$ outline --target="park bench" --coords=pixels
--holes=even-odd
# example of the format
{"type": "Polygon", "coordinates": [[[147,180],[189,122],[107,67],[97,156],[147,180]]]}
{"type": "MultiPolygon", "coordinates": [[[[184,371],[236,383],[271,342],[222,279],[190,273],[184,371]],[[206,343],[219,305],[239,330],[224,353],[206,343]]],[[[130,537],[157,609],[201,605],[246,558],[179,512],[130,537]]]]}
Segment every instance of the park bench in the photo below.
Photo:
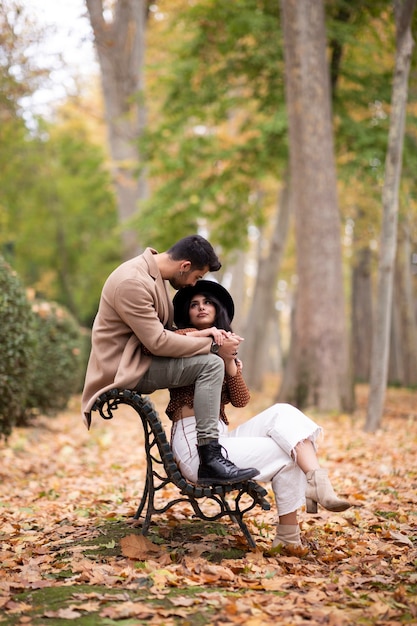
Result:
{"type": "Polygon", "coordinates": [[[270,510],[270,504],[265,498],[267,491],[254,480],[225,486],[215,485],[209,487],[192,484],[184,478],[175,460],[161,420],[149,398],[131,390],[114,388],[100,395],[96,400],[92,410],[98,411],[102,418],[111,419],[115,410],[122,404],[132,407],[140,417],[144,433],[144,442],[147,464],[145,481],[142,496],[134,518],[138,520],[144,515],[141,533],[147,535],[153,514],[162,514],[177,503],[186,502],[190,504],[194,512],[194,516],[204,521],[215,521],[226,516],[239,525],[250,547],[255,548],[256,544],[243,518],[244,515],[258,505],[264,510],[270,510]],[[164,502],[162,506],[157,504],[156,499],[157,493],[171,483],[179,490],[179,496],[164,502]],[[198,502],[205,499],[215,503],[215,512],[205,513],[198,502]]]}

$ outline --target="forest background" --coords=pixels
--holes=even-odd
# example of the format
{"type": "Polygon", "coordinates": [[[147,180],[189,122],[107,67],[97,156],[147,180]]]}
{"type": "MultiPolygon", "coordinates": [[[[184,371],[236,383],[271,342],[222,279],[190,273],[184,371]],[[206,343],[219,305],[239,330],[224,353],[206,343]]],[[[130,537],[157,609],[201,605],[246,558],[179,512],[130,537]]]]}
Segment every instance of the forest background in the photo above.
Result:
{"type": "MultiPolygon", "coordinates": [[[[415,469],[417,348],[416,323],[416,55],[410,40],[416,28],[415,1],[269,0],[163,0],[151,4],[142,0],[86,0],[80,15],[97,53],[98,65],[80,61],[80,74],[69,84],[62,61],[35,52],[52,35],[29,9],[34,0],[2,0],[0,8],[0,280],[5,256],[31,294],[66,308],[83,328],[90,330],[104,279],[122,260],[150,245],[163,250],[179,237],[197,231],[211,238],[224,263],[216,278],[232,291],[236,304],[235,329],[244,334],[244,372],[253,391],[249,406],[229,411],[233,425],[285,397],[303,407],[326,430],[319,460],[331,471],[337,490],[352,502],[352,509],[338,515],[322,510],[315,517],[299,511],[304,545],[302,554],[273,553],[270,548],[277,511],[256,511],[247,519],[258,548],[250,552],[232,523],[201,524],[184,505],[176,507],[153,522],[149,541],[126,521],[133,516],[146,476],[143,442],[136,420],[126,413],[109,422],[96,419],[90,432],[81,423],[79,394],[52,419],[41,410],[25,428],[15,424],[9,437],[0,440],[0,516],[2,556],[0,571],[0,623],[62,624],[67,619],[79,624],[335,624],[416,624],[416,473],[415,469]],[[373,370],[378,383],[390,383],[381,426],[374,434],[368,422],[373,370]],[[60,91],[60,101],[46,111],[36,106],[42,92],[51,87],[60,91]],[[387,378],[372,345],[387,331],[387,378]],[[134,539],[140,551],[125,550],[134,539]],[[381,296],[386,276],[391,287],[381,296]]],[[[10,309],[0,309],[2,417],[11,412],[10,397],[4,393],[4,363],[17,365],[16,353],[3,340],[5,331],[19,331],[29,317],[19,320],[7,315],[21,297],[14,275],[6,273],[13,290],[0,293],[0,305],[12,294],[10,309]]],[[[36,367],[35,390],[55,400],[52,377],[68,390],[71,383],[59,374],[51,353],[41,350],[40,358],[50,369],[36,367]]],[[[65,357],[73,344],[72,327],[56,341],[58,324],[52,323],[45,332],[63,356],[59,365],[74,379],[65,357]]],[[[167,397],[165,390],[151,397],[163,421],[167,397]]],[[[62,53],[79,41],[70,37],[62,41],[62,53]]]]}
{"type": "MultiPolygon", "coordinates": [[[[64,305],[84,327],[91,327],[104,279],[119,262],[149,245],[163,250],[183,235],[198,231],[213,241],[224,263],[219,279],[232,291],[236,304],[235,329],[246,337],[242,353],[248,384],[259,391],[267,372],[277,374],[277,398],[329,410],[351,410],[354,405],[354,384],[370,380],[375,320],[381,307],[377,292],[378,262],[382,256],[383,202],[398,36],[394,7],[408,3],[376,2],[285,2],[241,0],[232,3],[171,1],[158,3],[86,0],[84,18],[91,26],[99,62],[99,71],[70,92],[66,100],[46,115],[32,115],[27,98],[53,78],[54,71],[32,54],[40,38],[47,35],[21,2],[2,2],[0,181],[0,250],[25,283],[39,295],[64,305]],[[298,67],[307,68],[306,93],[313,96],[294,125],[304,126],[304,134],[291,135],[290,78],[296,75],[297,60],[290,73],[291,49],[299,54],[298,67]],[[306,169],[293,162],[298,140],[299,156],[308,152],[306,169]],[[334,167],[337,195],[313,196],[316,189],[332,190],[334,167]],[[317,128],[327,122],[327,110],[332,132],[319,136],[317,128]],[[323,86],[319,94],[310,90],[312,84],[323,86]],[[297,48],[301,34],[309,45],[297,48]],[[298,33],[290,30],[297,21],[298,33]]],[[[413,51],[409,76],[402,164],[395,218],[398,225],[392,296],[389,300],[389,359],[386,378],[390,384],[413,387],[417,384],[416,241],[416,56],[413,51]]],[[[416,32],[412,6],[410,30],[416,32]]]]}

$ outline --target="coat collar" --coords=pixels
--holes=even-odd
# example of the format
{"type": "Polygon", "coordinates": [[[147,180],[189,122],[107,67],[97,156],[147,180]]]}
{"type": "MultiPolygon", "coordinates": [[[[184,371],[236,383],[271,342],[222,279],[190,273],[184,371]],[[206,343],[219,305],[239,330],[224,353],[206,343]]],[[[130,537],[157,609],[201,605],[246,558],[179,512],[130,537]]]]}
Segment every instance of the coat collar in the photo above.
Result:
{"type": "Polygon", "coordinates": [[[156,280],[159,276],[162,280],[159,269],[154,258],[154,255],[158,254],[156,250],[149,247],[144,250],[143,256],[148,266],[150,276],[156,280]]]}
{"type": "Polygon", "coordinates": [[[170,296],[168,281],[163,279],[154,258],[157,252],[154,248],[148,248],[144,250],[143,256],[148,266],[148,270],[150,275],[156,282],[160,290],[160,294],[164,293],[165,295],[163,305],[163,309],[161,317],[163,325],[172,328],[173,322],[173,307],[170,296]]]}

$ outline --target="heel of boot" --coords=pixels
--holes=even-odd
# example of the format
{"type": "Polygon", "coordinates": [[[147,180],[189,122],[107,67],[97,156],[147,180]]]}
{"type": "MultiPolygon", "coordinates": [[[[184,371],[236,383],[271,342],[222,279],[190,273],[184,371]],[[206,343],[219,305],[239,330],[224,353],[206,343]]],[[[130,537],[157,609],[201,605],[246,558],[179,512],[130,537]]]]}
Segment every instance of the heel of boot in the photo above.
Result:
{"type": "Polygon", "coordinates": [[[306,509],[307,513],[314,514],[316,514],[318,509],[317,504],[318,503],[310,498],[306,498],[306,509]]]}
{"type": "Polygon", "coordinates": [[[327,469],[318,469],[307,472],[306,477],[307,481],[306,496],[306,510],[310,513],[317,513],[317,502],[324,508],[330,511],[337,512],[343,511],[347,509],[352,505],[346,500],[339,499],[335,493],[328,477],[327,469]]]}

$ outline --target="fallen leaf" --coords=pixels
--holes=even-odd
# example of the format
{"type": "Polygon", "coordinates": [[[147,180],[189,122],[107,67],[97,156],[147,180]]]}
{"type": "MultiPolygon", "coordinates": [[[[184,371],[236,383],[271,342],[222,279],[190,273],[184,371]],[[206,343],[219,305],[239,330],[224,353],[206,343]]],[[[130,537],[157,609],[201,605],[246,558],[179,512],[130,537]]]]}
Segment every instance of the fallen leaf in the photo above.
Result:
{"type": "Polygon", "coordinates": [[[161,555],[166,551],[161,547],[154,544],[146,537],[142,535],[131,534],[125,537],[121,538],[120,543],[122,550],[122,554],[132,559],[143,560],[161,555]]]}
{"type": "Polygon", "coordinates": [[[389,538],[393,539],[396,542],[400,544],[404,544],[413,547],[413,544],[409,537],[399,532],[394,531],[390,530],[388,534],[389,538]]]}
{"type": "Polygon", "coordinates": [[[53,618],[72,620],[80,618],[83,615],[79,612],[69,608],[64,608],[57,611],[46,611],[43,615],[44,617],[53,618]]]}

